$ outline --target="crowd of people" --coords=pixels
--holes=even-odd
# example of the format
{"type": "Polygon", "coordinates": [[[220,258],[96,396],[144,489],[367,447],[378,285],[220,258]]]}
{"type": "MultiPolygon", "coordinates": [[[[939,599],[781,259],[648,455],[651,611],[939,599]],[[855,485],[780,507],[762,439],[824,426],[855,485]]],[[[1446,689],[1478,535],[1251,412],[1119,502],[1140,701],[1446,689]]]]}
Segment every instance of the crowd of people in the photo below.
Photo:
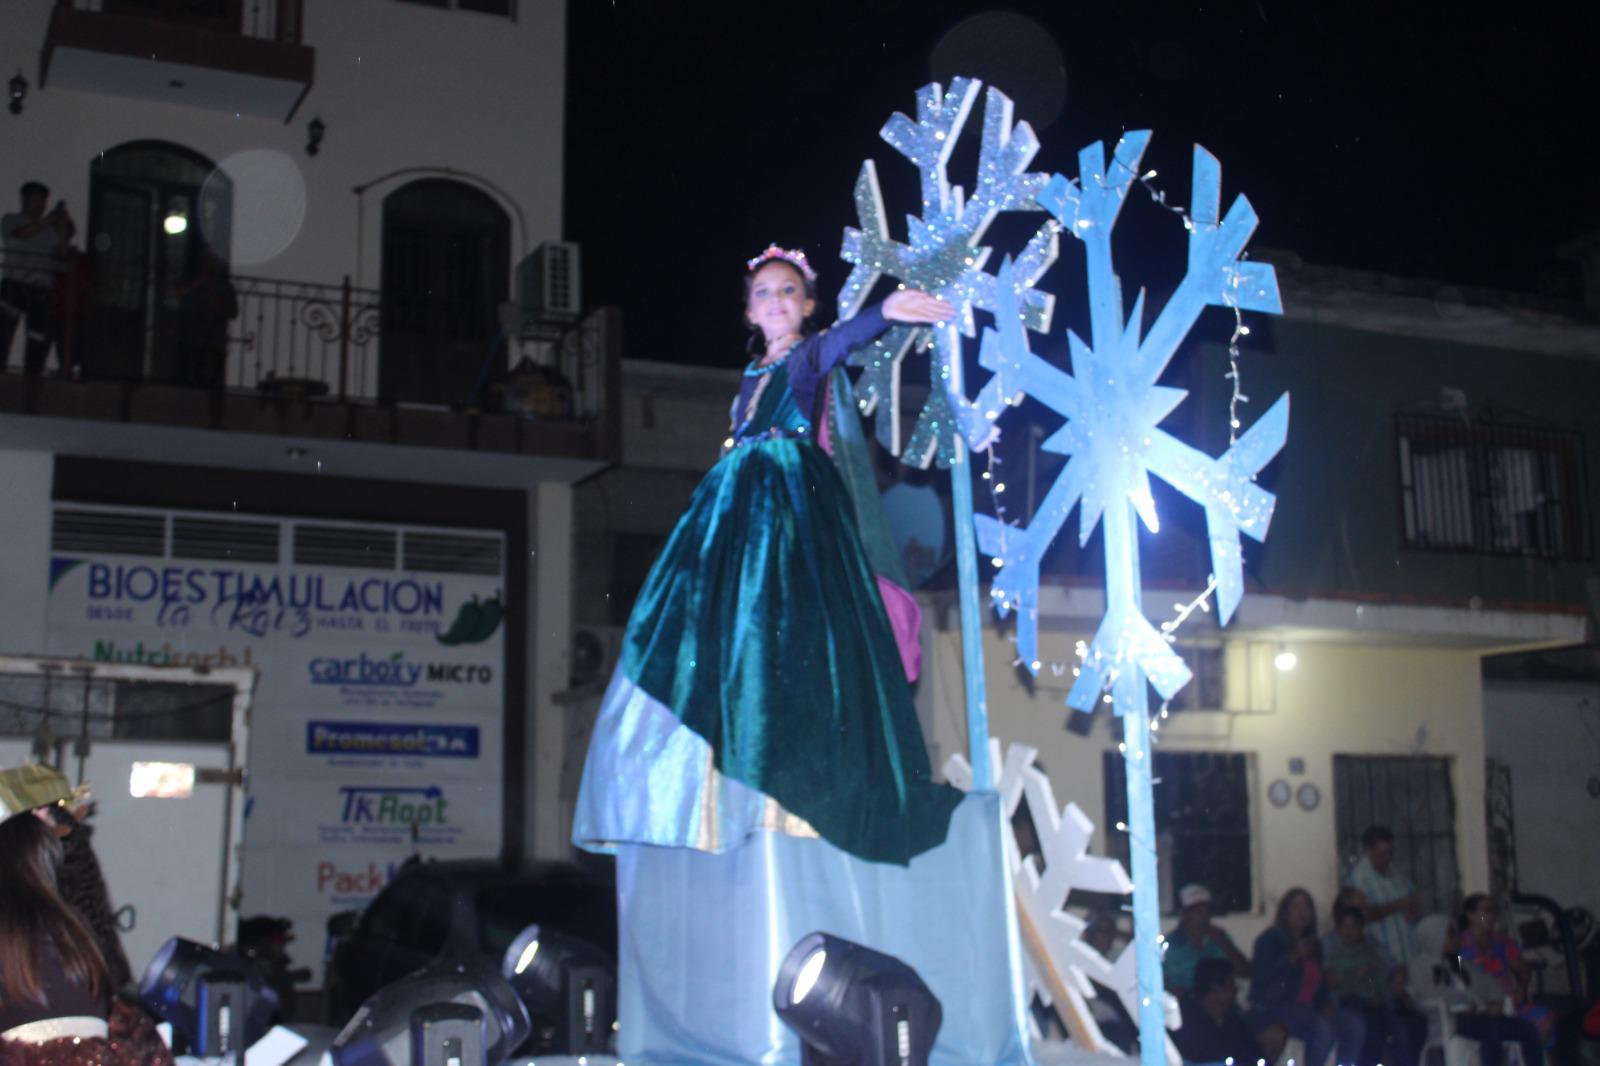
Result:
{"type": "Polygon", "coordinates": [[[1273,923],[1257,937],[1248,957],[1213,919],[1211,892],[1201,884],[1179,890],[1179,924],[1167,934],[1164,973],[1167,988],[1181,998],[1184,1025],[1172,1037],[1187,1063],[1276,1063],[1292,1037],[1304,1042],[1304,1066],[1321,1066],[1331,1058],[1340,1064],[1419,1066],[1424,1048],[1450,1035],[1476,1041],[1482,1066],[1501,1066],[1507,1045],[1519,1046],[1523,1066],[1541,1066],[1556,1036],[1553,1012],[1530,997],[1530,972],[1514,940],[1497,929],[1495,904],[1485,895],[1469,895],[1457,915],[1422,914],[1419,894],[1395,866],[1394,836],[1388,829],[1376,825],[1363,834],[1363,853],[1335,897],[1327,930],[1319,932],[1315,901],[1305,888],[1290,889],[1279,902],[1273,923]],[[1248,992],[1242,1004],[1237,981],[1249,980],[1248,992]]]}

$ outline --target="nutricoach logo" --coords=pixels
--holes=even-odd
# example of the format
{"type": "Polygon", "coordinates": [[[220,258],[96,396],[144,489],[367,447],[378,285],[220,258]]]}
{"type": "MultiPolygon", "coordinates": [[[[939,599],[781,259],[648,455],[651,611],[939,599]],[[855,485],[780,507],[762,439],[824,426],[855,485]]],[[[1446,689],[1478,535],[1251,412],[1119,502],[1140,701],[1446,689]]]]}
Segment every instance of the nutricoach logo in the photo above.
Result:
{"type": "Polygon", "coordinates": [[[433,826],[446,824],[447,801],[438,787],[367,787],[345,786],[339,790],[343,800],[341,822],[352,825],[401,826],[433,826]]]}
{"type": "Polygon", "coordinates": [[[316,657],[308,665],[311,683],[316,685],[371,686],[410,688],[424,682],[435,684],[489,684],[493,679],[493,668],[484,664],[437,663],[420,663],[407,660],[403,651],[397,651],[385,657],[373,656],[363,651],[355,656],[339,657],[316,657]]]}
{"type": "Polygon", "coordinates": [[[95,640],[91,657],[98,662],[127,663],[164,666],[219,667],[253,664],[252,650],[248,647],[233,649],[221,644],[213,649],[192,649],[175,647],[171,642],[146,643],[142,640],[130,643],[113,640],[95,640]]]}

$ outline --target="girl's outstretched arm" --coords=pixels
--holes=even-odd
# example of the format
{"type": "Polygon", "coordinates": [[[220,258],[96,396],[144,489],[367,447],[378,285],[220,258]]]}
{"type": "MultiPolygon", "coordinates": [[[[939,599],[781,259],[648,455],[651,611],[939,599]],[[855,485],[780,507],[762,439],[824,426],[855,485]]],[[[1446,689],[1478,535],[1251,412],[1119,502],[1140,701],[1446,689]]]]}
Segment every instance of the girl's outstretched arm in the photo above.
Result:
{"type": "Polygon", "coordinates": [[[823,333],[820,339],[818,374],[823,375],[843,361],[849,352],[871,342],[888,329],[891,323],[926,324],[948,321],[954,314],[954,307],[945,301],[918,290],[902,290],[891,294],[884,302],[867,307],[850,320],[839,322],[823,333]]]}

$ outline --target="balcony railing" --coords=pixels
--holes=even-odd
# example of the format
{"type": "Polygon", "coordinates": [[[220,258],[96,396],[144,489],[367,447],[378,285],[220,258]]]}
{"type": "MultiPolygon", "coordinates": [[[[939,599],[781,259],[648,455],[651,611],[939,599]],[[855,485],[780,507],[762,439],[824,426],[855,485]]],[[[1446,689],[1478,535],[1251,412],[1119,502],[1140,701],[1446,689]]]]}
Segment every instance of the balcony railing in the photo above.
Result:
{"type": "Polygon", "coordinates": [[[303,21],[303,0],[58,0],[57,6],[83,12],[129,16],[188,27],[236,34],[255,39],[290,44],[300,44],[303,21]]]}
{"type": "MultiPolygon", "coordinates": [[[[135,395],[162,391],[221,396],[227,401],[208,417],[222,429],[230,398],[256,397],[263,403],[334,404],[354,408],[460,411],[550,429],[566,436],[581,429],[603,454],[615,447],[620,340],[617,312],[606,308],[536,339],[492,333],[468,339],[435,339],[412,328],[417,318],[458,321],[460,308],[433,307],[431,300],[385,298],[383,291],[354,286],[237,275],[198,284],[212,287],[196,301],[193,280],[162,291],[155,280],[96,276],[80,258],[72,271],[57,264],[31,277],[49,310],[43,333],[50,338],[45,380],[68,378],[121,390],[121,401],[101,401],[97,417],[129,417],[135,395]],[[457,368],[424,383],[442,381],[454,395],[418,394],[415,377],[393,374],[396,364],[414,370],[418,363],[445,363],[457,368]],[[391,348],[389,374],[384,364],[386,341],[391,348]]],[[[519,442],[508,450],[528,450],[524,438],[534,431],[500,427],[519,442]]],[[[29,341],[19,320],[14,347],[20,356],[29,341]]],[[[21,410],[41,410],[36,398],[18,400],[21,410]]],[[[14,375],[22,358],[7,360],[14,375]]]]}

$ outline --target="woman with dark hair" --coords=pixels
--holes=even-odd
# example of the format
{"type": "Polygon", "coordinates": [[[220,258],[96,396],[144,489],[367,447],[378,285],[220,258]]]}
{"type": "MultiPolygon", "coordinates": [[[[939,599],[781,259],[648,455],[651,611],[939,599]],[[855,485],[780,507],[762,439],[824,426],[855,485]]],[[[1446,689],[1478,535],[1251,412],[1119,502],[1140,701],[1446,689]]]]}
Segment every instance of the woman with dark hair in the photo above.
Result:
{"type": "Polygon", "coordinates": [[[1338,1008],[1329,993],[1316,932],[1315,905],[1309,893],[1302,888],[1293,888],[1280,900],[1274,923],[1256,939],[1252,953],[1251,1024],[1258,1033],[1279,1024],[1305,1043],[1306,1066],[1321,1066],[1337,1044],[1340,1063],[1358,1063],[1365,1039],[1365,1022],[1359,1013],[1338,1008]]]}
{"type": "Polygon", "coordinates": [[[91,930],[76,909],[62,898],[58,888],[63,847],[49,812],[72,793],[63,775],[48,767],[31,765],[0,771],[0,1066],[171,1066],[172,1054],[157,1034],[150,1018],[138,1009],[113,998],[110,979],[91,930]]]}
{"type": "Polygon", "coordinates": [[[829,449],[829,431],[851,432],[828,415],[829,374],[893,323],[931,324],[952,318],[952,305],[919,291],[903,290],[818,334],[807,330],[815,305],[816,274],[801,253],[772,246],[745,265],[743,309],[753,356],[732,409],[723,455],[701,482],[640,591],[626,631],[620,664],[604,699],[589,749],[573,830],[575,844],[604,852],[623,842],[724,851],[760,830],[819,837],[864,860],[900,863],[943,842],[960,792],[935,782],[906,676],[914,667],[901,650],[846,476],[829,449]]]}
{"type": "Polygon", "coordinates": [[[91,933],[77,913],[63,902],[56,891],[56,872],[62,848],[52,828],[42,818],[20,813],[0,824],[0,1035],[16,1040],[34,1029],[69,1036],[104,1036],[109,1006],[109,979],[91,933]]]}

